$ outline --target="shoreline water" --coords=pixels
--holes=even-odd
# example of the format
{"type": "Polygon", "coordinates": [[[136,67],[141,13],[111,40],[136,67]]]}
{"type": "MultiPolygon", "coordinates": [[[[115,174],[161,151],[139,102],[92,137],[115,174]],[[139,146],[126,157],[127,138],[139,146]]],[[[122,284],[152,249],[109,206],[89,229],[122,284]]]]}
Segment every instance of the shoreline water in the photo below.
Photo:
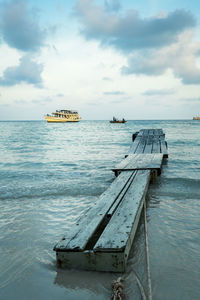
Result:
{"type": "MultiPolygon", "coordinates": [[[[80,215],[84,213],[110,184],[115,177],[110,170],[118,161],[122,159],[129,149],[132,133],[142,128],[163,128],[168,142],[169,152],[168,163],[163,167],[162,177],[156,184],[151,186],[148,198],[148,219],[150,258],[153,292],[153,299],[198,299],[200,295],[198,286],[199,282],[199,268],[198,264],[200,249],[199,229],[200,225],[199,217],[200,205],[199,187],[200,179],[199,154],[200,138],[200,124],[192,120],[162,121],[130,121],[125,124],[112,125],[107,121],[88,121],[84,120],[77,124],[70,124],[66,126],[55,124],[48,124],[44,121],[0,121],[1,136],[0,147],[1,151],[0,192],[0,203],[1,215],[0,228],[2,233],[0,239],[1,268],[0,283],[0,298],[9,300],[18,299],[66,299],[108,299],[111,292],[110,282],[118,276],[110,274],[69,270],[57,270],[55,263],[55,254],[52,249],[55,243],[73,226],[80,215]]],[[[143,223],[141,223],[125,275],[125,291],[128,299],[140,299],[140,293],[133,275],[133,271],[137,272],[145,284],[145,270],[143,248],[143,223]]]]}

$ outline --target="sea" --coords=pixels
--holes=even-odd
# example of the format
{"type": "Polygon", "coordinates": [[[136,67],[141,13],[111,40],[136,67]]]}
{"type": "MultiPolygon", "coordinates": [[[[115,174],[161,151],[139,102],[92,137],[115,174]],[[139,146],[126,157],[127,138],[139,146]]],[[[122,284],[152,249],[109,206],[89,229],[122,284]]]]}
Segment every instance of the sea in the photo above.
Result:
{"type": "Polygon", "coordinates": [[[155,183],[151,184],[147,196],[147,221],[152,295],[154,300],[200,300],[200,121],[184,120],[129,121],[125,124],[111,124],[107,121],[83,121],[79,123],[51,124],[41,121],[0,121],[0,300],[15,300],[103,300],[110,299],[112,292],[111,285],[120,275],[123,279],[124,293],[126,300],[145,299],[143,292],[148,293],[145,252],[144,223],[142,216],[128,262],[126,272],[122,274],[58,269],[56,265],[56,255],[52,248],[63,236],[67,234],[81,216],[98,201],[99,197],[110,185],[115,178],[111,169],[122,160],[129,150],[132,140],[132,134],[141,129],[162,128],[165,133],[168,145],[169,157],[164,163],[162,173],[155,183]],[[139,278],[141,286],[137,283],[139,278]]]}

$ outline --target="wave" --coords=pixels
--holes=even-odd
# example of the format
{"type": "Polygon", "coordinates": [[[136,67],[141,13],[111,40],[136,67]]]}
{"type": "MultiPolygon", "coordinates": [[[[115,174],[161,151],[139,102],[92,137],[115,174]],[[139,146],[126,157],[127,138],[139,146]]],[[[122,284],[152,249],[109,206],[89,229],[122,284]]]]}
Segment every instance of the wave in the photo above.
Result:
{"type": "Polygon", "coordinates": [[[157,194],[157,195],[170,197],[176,199],[200,199],[199,192],[200,183],[200,179],[196,178],[189,178],[181,177],[177,178],[169,177],[164,177],[166,178],[162,178],[157,184],[152,185],[150,190],[153,195],[157,194]]]}

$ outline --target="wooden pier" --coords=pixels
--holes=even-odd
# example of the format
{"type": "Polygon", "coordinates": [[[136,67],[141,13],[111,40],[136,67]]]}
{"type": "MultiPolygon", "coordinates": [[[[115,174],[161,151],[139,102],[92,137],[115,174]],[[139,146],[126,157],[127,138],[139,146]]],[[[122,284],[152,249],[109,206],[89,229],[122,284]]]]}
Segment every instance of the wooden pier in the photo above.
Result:
{"type": "Polygon", "coordinates": [[[87,212],[66,235],[60,242],[55,245],[54,249],[56,252],[58,267],[113,272],[124,272],[129,254],[138,225],[151,177],[154,179],[161,174],[163,159],[168,157],[167,144],[165,140],[165,135],[161,129],[143,129],[133,135],[133,140],[129,151],[124,160],[112,169],[115,172],[116,178],[109,187],[94,204],[92,208],[87,212]]]}

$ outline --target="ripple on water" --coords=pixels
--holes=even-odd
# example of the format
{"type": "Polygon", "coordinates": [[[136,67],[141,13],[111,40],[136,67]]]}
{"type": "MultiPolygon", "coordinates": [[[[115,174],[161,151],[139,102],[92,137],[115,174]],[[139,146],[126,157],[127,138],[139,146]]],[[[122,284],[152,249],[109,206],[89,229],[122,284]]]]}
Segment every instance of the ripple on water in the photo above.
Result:
{"type": "MultiPolygon", "coordinates": [[[[123,159],[129,148],[132,133],[142,128],[161,128],[165,131],[169,149],[169,158],[157,183],[152,185],[149,191],[148,210],[148,224],[151,270],[154,299],[179,299],[183,300],[200,298],[199,288],[198,290],[200,241],[199,234],[200,223],[199,218],[200,204],[199,189],[200,179],[199,159],[200,123],[185,121],[164,121],[130,121],[124,126],[112,126],[106,121],[83,121],[78,124],[66,126],[41,122],[0,122],[0,128],[1,134],[0,145],[1,154],[0,159],[0,208],[1,212],[0,225],[0,253],[1,257],[0,266],[1,271],[0,276],[1,287],[0,292],[0,299],[22,300],[25,295],[33,295],[34,299],[91,299],[108,299],[110,295],[110,283],[119,275],[102,273],[57,270],[55,266],[55,254],[52,249],[57,241],[71,229],[79,217],[84,215],[87,210],[99,199],[98,197],[110,184],[115,179],[110,169],[123,159]]],[[[125,288],[127,299],[140,299],[141,295],[134,275],[135,271],[140,277],[146,290],[143,223],[141,222],[131,253],[125,278],[125,288]]]]}

